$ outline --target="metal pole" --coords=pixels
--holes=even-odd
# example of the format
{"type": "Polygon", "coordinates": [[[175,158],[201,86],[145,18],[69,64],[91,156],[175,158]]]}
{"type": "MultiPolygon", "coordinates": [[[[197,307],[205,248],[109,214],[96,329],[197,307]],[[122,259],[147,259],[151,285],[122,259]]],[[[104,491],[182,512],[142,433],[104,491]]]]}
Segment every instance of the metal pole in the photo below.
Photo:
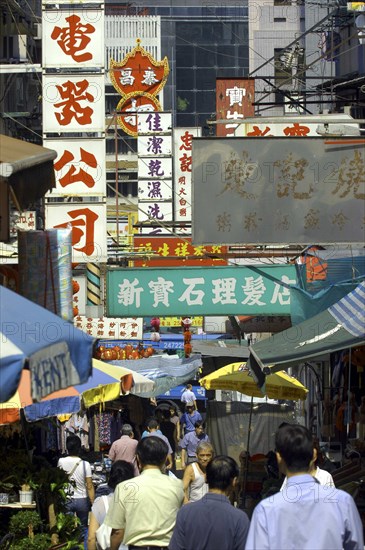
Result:
{"type": "Polygon", "coordinates": [[[251,426],[252,422],[253,404],[253,395],[251,398],[250,411],[248,427],[247,445],[246,448],[246,458],[244,474],[244,479],[242,491],[243,494],[242,499],[242,504],[244,510],[246,507],[246,491],[248,475],[249,457],[250,442],[251,426]]]}

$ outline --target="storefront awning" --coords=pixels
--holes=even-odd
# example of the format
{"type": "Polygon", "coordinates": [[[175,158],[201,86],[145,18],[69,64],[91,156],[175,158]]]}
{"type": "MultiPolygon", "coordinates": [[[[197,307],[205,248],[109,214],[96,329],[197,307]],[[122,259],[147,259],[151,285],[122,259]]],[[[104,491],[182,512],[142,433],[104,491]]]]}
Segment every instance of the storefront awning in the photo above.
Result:
{"type": "Polygon", "coordinates": [[[280,370],[287,369],[309,359],[337,351],[360,346],[365,344],[365,281],[362,281],[355,289],[333,305],[315,316],[287,330],[259,342],[250,348],[250,355],[247,363],[252,373],[261,387],[264,383],[266,375],[280,370]]]}
{"type": "Polygon", "coordinates": [[[57,155],[56,151],[31,143],[13,138],[4,135],[0,135],[0,181],[6,181],[10,188],[16,207],[21,211],[29,207],[30,204],[44,196],[46,192],[55,186],[55,176],[53,162],[57,155]]]}

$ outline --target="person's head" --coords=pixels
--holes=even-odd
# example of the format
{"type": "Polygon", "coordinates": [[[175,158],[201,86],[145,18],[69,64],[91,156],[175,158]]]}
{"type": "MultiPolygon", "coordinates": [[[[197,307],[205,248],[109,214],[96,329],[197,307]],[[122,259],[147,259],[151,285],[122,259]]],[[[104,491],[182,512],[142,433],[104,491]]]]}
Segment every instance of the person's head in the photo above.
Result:
{"type": "Polygon", "coordinates": [[[197,460],[199,464],[202,468],[204,470],[209,462],[212,460],[214,452],[213,447],[210,442],[205,441],[201,441],[198,445],[196,450],[197,460]]]}
{"type": "Polygon", "coordinates": [[[66,442],[66,447],[67,451],[70,456],[79,456],[79,455],[81,451],[81,440],[78,436],[74,435],[71,435],[67,437],[66,442]]]}
{"type": "Polygon", "coordinates": [[[147,426],[147,430],[150,432],[152,432],[158,429],[159,427],[159,423],[157,419],[156,418],[152,418],[148,421],[147,426]]]}
{"type": "Polygon", "coordinates": [[[194,424],[195,428],[195,432],[197,436],[198,437],[199,437],[203,436],[204,432],[204,426],[202,421],[196,421],[194,424]]]}
{"type": "Polygon", "coordinates": [[[239,469],[237,464],[234,459],[228,456],[221,455],[212,459],[206,466],[206,479],[209,486],[209,490],[216,490],[225,493],[229,493],[232,488],[236,484],[239,473],[239,469]]]}
{"type": "Polygon", "coordinates": [[[128,436],[132,438],[133,438],[134,435],[132,426],[131,425],[126,423],[126,424],[123,425],[121,429],[121,435],[124,436],[128,436]]]}
{"type": "Polygon", "coordinates": [[[169,409],[170,418],[171,417],[176,416],[177,414],[175,408],[171,406],[169,409]]]}
{"type": "Polygon", "coordinates": [[[165,409],[163,410],[162,411],[162,419],[165,421],[170,421],[171,415],[169,410],[165,409]]]}
{"type": "Polygon", "coordinates": [[[108,481],[108,485],[113,492],[117,485],[122,482],[134,477],[134,469],[132,464],[124,460],[117,460],[112,464],[110,472],[108,481]]]}
{"type": "Polygon", "coordinates": [[[168,452],[168,448],[165,442],[161,438],[151,435],[153,436],[145,437],[140,440],[137,446],[136,453],[138,465],[141,470],[147,466],[151,466],[155,467],[162,468],[165,464],[168,452]]]}
{"type": "Polygon", "coordinates": [[[194,407],[193,403],[187,403],[185,409],[187,414],[192,414],[194,411],[194,407]]]}
{"type": "Polygon", "coordinates": [[[294,424],[287,424],[278,429],[275,439],[276,449],[276,454],[280,470],[284,473],[293,473],[308,472],[314,456],[312,435],[306,427],[294,424]]]}
{"type": "Polygon", "coordinates": [[[190,390],[191,392],[192,388],[192,384],[187,384],[186,386],[186,390],[190,390]]]}

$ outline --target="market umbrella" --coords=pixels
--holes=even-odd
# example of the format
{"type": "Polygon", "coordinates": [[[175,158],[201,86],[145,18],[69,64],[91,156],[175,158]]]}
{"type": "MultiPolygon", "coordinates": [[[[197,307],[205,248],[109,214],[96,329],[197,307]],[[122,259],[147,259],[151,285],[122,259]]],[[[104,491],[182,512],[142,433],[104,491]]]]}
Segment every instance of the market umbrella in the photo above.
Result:
{"type": "Polygon", "coordinates": [[[261,391],[248,369],[246,363],[239,362],[232,363],[200,379],[200,383],[206,390],[230,390],[239,392],[252,397],[262,397],[265,395],[270,398],[279,400],[305,400],[308,390],[300,382],[283,371],[280,371],[267,376],[265,385],[261,391]]]}
{"type": "Polygon", "coordinates": [[[8,401],[15,393],[19,385],[23,369],[29,369],[31,381],[29,385],[32,399],[38,401],[54,391],[74,385],[85,383],[91,374],[93,346],[95,339],[77,328],[71,323],[18,294],[0,285],[0,404],[8,401]]]}
{"type": "Polygon", "coordinates": [[[153,391],[155,383],[146,377],[124,367],[116,367],[93,358],[92,363],[93,367],[91,376],[86,383],[74,386],[52,393],[39,402],[33,404],[30,392],[30,378],[29,371],[24,370],[22,373],[21,382],[15,395],[6,403],[0,405],[0,425],[14,422],[20,419],[20,408],[24,410],[25,417],[29,422],[58,415],[79,412],[82,406],[89,407],[95,404],[102,403],[116,399],[122,394],[132,393],[137,395],[143,392],[153,391]]]}
{"type": "Polygon", "coordinates": [[[245,363],[239,362],[232,363],[202,378],[199,382],[205,389],[216,390],[220,389],[236,391],[251,396],[251,402],[246,449],[247,454],[245,463],[243,489],[243,500],[245,504],[249,462],[248,459],[249,455],[253,405],[253,398],[266,396],[273,399],[290,400],[305,400],[308,390],[300,382],[283,371],[277,372],[266,377],[265,384],[260,390],[245,363]]]}

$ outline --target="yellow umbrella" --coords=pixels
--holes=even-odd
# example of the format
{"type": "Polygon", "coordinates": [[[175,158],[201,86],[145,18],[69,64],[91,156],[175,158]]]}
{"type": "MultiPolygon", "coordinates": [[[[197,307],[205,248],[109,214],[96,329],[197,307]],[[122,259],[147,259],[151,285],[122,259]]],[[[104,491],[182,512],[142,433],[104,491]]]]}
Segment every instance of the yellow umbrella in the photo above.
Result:
{"type": "Polygon", "coordinates": [[[266,376],[266,381],[263,394],[252,377],[245,363],[238,362],[232,363],[200,379],[200,385],[206,389],[215,390],[225,390],[238,391],[243,394],[253,397],[261,397],[266,396],[272,399],[291,400],[305,400],[309,390],[297,380],[289,375],[284,371],[279,371],[273,374],[266,376]]]}

